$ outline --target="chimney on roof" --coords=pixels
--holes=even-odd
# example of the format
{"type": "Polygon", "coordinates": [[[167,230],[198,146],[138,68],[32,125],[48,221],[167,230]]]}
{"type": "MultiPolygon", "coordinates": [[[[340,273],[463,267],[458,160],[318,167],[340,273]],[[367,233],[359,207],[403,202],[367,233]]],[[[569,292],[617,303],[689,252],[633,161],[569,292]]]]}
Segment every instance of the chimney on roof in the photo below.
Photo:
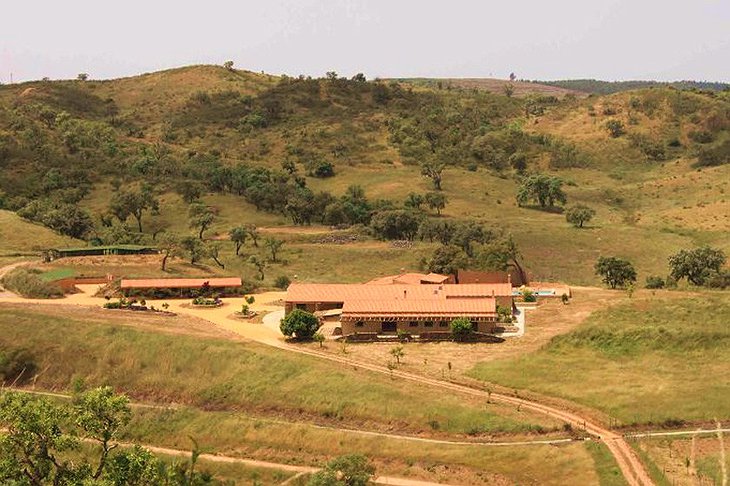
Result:
{"type": "Polygon", "coordinates": [[[404,289],[403,294],[403,298],[406,299],[407,297],[407,290],[404,289]]]}
{"type": "Polygon", "coordinates": [[[508,282],[511,286],[511,272],[507,272],[507,284],[508,282]]]}

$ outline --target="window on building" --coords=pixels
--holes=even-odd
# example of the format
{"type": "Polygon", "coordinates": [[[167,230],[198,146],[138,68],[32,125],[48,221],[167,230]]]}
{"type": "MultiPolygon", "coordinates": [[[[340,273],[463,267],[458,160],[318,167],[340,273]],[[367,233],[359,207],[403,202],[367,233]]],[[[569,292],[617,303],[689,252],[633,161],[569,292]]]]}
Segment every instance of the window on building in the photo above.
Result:
{"type": "Polygon", "coordinates": [[[426,321],[424,324],[425,327],[433,327],[434,324],[433,321],[426,321]]]}
{"type": "Polygon", "coordinates": [[[355,327],[364,327],[364,322],[362,321],[358,321],[355,323],[355,327]]]}
{"type": "Polygon", "coordinates": [[[301,310],[305,310],[307,309],[307,305],[302,303],[298,303],[300,304],[296,304],[296,308],[301,310]]]}
{"type": "Polygon", "coordinates": [[[439,327],[444,328],[448,327],[449,325],[450,324],[446,321],[440,321],[439,323],[439,327]]]}
{"type": "Polygon", "coordinates": [[[418,322],[416,321],[410,321],[409,323],[409,327],[418,327],[418,322]]]}

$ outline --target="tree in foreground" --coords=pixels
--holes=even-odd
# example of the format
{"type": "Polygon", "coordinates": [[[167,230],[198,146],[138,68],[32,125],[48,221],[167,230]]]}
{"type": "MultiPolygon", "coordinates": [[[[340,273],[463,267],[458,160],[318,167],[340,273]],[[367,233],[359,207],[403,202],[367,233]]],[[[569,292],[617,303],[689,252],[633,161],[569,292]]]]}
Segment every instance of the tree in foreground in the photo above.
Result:
{"type": "Polygon", "coordinates": [[[299,309],[295,309],[280,321],[280,329],[283,334],[288,337],[294,337],[299,340],[310,340],[318,330],[320,326],[319,319],[312,313],[299,309]]]}
{"type": "Polygon", "coordinates": [[[719,273],[727,258],[725,254],[722,250],[707,246],[703,246],[698,248],[689,250],[683,249],[676,254],[669,257],[669,263],[671,271],[671,277],[677,280],[685,278],[691,283],[699,286],[704,285],[709,277],[714,274],[719,273]]]}
{"type": "Polygon", "coordinates": [[[452,338],[456,341],[464,341],[468,339],[473,334],[474,330],[473,324],[470,320],[465,317],[461,317],[456,319],[451,322],[451,330],[452,338]]]}
{"type": "Polygon", "coordinates": [[[636,272],[633,266],[629,261],[615,257],[599,257],[599,258],[594,268],[597,275],[601,276],[603,281],[613,289],[626,286],[627,284],[636,282],[637,276],[636,272]]]}
{"type": "Polygon", "coordinates": [[[565,214],[566,221],[570,223],[577,228],[581,228],[595,216],[595,210],[587,206],[580,204],[568,208],[565,214]]]}
{"type": "Polygon", "coordinates": [[[375,470],[366,457],[358,454],[351,454],[336,458],[326,464],[322,470],[314,474],[307,483],[308,486],[365,486],[369,484],[375,470]]]}
{"type": "Polygon", "coordinates": [[[127,397],[116,394],[107,386],[76,394],[71,405],[16,392],[4,392],[0,398],[0,428],[4,431],[0,436],[0,484],[19,486],[31,485],[35,486],[52,485],[56,486],[89,485],[122,486],[133,485],[201,486],[222,484],[207,473],[195,471],[195,464],[199,455],[196,444],[190,463],[169,466],[147,450],[139,446],[119,450],[117,440],[121,430],[130,423],[131,413],[127,397]],[[83,442],[93,444],[91,454],[82,453],[81,448],[83,442]]]}
{"type": "Polygon", "coordinates": [[[519,205],[522,206],[526,204],[530,201],[536,201],[542,208],[549,207],[554,207],[556,203],[566,204],[567,197],[562,188],[564,182],[561,178],[544,174],[535,174],[524,179],[518,190],[516,198],[519,205]]]}
{"type": "Polygon", "coordinates": [[[173,233],[164,233],[158,242],[158,250],[163,256],[161,262],[161,270],[166,272],[166,266],[169,258],[181,256],[184,252],[182,240],[179,236],[173,233]]]}

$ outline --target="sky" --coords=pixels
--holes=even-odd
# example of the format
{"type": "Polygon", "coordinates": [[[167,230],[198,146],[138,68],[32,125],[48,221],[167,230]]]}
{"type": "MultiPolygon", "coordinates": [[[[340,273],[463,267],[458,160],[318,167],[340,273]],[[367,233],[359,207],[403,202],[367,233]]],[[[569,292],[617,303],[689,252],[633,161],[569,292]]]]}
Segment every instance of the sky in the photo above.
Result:
{"type": "Polygon", "coordinates": [[[669,80],[693,79],[730,82],[730,0],[441,0],[212,0],[202,1],[174,0],[40,0],[7,2],[0,13],[0,82],[21,81],[48,77],[52,79],[71,78],[84,71],[93,79],[107,79],[193,64],[220,64],[231,59],[238,68],[277,74],[322,76],[327,70],[350,76],[361,71],[369,77],[486,77],[507,78],[512,71],[521,79],[560,79],[593,78],[611,80],[642,79],[669,80]]]}

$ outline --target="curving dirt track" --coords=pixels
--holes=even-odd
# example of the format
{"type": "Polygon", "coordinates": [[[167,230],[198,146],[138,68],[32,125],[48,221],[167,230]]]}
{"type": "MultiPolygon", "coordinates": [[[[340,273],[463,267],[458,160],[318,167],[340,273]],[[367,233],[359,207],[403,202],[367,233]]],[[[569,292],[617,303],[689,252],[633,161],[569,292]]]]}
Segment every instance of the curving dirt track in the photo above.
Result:
{"type": "MultiPolygon", "coordinates": [[[[578,429],[583,429],[596,439],[605,443],[614,457],[629,486],[650,486],[654,484],[641,462],[624,438],[595,422],[574,412],[568,411],[549,405],[508,395],[493,392],[489,394],[485,391],[464,385],[436,379],[397,370],[392,370],[382,366],[349,359],[291,345],[285,342],[281,336],[276,336],[274,330],[265,325],[249,325],[244,327],[253,331],[250,335],[241,333],[244,337],[289,351],[312,356],[363,369],[451,391],[519,406],[563,421],[578,429]]],[[[230,311],[213,312],[188,309],[182,306],[174,305],[174,311],[180,314],[186,314],[201,318],[235,332],[242,330],[239,324],[232,328],[235,321],[229,317],[230,311]]],[[[42,302],[48,304],[67,305],[71,304],[98,306],[101,300],[86,293],[91,291],[93,286],[88,286],[84,293],[75,295],[68,299],[42,302]]],[[[266,305],[256,302],[257,306],[261,306],[263,311],[273,311],[272,305],[266,305]]],[[[0,301],[11,301],[18,302],[26,299],[16,298],[0,298],[0,301]]],[[[5,267],[0,272],[9,268],[5,267]]]]}

